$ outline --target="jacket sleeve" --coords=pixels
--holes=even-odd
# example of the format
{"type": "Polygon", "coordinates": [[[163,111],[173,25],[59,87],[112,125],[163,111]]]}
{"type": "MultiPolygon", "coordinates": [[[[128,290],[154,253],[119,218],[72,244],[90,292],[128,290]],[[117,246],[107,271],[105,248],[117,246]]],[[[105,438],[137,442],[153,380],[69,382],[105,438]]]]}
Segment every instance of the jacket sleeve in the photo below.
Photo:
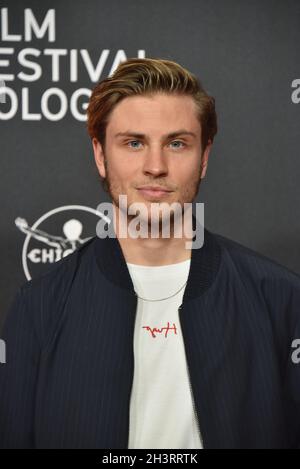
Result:
{"type": "Polygon", "coordinates": [[[40,352],[40,347],[34,326],[32,306],[30,306],[30,289],[21,287],[15,296],[10,306],[1,336],[2,344],[4,343],[6,352],[5,363],[0,363],[0,448],[34,448],[34,414],[36,389],[40,352]]]}
{"type": "Polygon", "coordinates": [[[300,339],[300,276],[286,269],[282,269],[274,276],[270,276],[263,281],[263,291],[268,309],[273,331],[282,383],[281,395],[285,420],[285,437],[289,449],[300,448],[300,350],[297,344],[300,339]]]}

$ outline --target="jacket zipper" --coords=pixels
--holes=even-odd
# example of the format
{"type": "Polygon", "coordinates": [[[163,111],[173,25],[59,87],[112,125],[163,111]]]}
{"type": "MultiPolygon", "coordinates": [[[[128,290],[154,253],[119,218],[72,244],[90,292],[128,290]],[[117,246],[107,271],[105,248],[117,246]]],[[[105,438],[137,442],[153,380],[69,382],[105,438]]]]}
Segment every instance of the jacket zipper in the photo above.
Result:
{"type": "MultiPolygon", "coordinates": [[[[133,339],[132,345],[133,355],[133,372],[131,386],[129,401],[129,408],[128,427],[128,431],[127,450],[129,447],[130,427],[130,410],[131,402],[132,392],[134,377],[135,362],[134,347],[134,336],[136,319],[137,309],[137,304],[136,302],[134,317],[133,339]]],[[[135,296],[138,302],[138,298],[136,293],[135,292],[135,296]]]]}
{"type": "MultiPolygon", "coordinates": [[[[204,448],[202,436],[200,430],[200,426],[197,412],[195,404],[194,395],[193,390],[191,384],[191,378],[190,371],[188,363],[187,356],[186,357],[186,363],[187,367],[188,381],[191,395],[192,399],[192,404],[194,412],[193,414],[195,419],[197,430],[203,449],[204,448]]],[[[181,304],[178,309],[180,325],[182,330],[182,325],[181,320],[180,311],[182,308],[182,304],[181,304]]],[[[186,355],[186,349],[184,340],[183,339],[184,345],[185,353],[186,355]]]]}

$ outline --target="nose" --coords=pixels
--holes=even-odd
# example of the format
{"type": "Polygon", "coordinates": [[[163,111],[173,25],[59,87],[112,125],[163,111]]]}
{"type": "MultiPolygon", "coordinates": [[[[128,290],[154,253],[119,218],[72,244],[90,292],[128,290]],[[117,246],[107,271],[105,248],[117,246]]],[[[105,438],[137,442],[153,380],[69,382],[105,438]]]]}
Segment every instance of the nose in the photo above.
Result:
{"type": "Polygon", "coordinates": [[[168,167],[166,157],[163,152],[162,148],[151,148],[145,155],[145,160],[143,166],[143,173],[146,175],[160,176],[168,173],[168,167]]]}

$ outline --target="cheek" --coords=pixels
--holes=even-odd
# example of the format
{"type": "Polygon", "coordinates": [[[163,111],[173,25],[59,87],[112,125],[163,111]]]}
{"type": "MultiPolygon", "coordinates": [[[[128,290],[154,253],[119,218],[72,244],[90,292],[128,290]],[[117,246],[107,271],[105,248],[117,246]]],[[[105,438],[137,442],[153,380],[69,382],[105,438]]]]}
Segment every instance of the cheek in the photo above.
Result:
{"type": "Polygon", "coordinates": [[[184,186],[189,184],[194,181],[197,181],[200,176],[200,167],[199,167],[195,165],[191,167],[186,166],[179,169],[181,170],[177,172],[177,179],[178,183],[184,186]]]}
{"type": "Polygon", "coordinates": [[[116,193],[127,193],[129,187],[132,183],[133,179],[132,175],[128,168],[124,165],[117,164],[119,165],[110,164],[108,170],[108,174],[110,182],[111,190],[116,193]]]}
{"type": "Polygon", "coordinates": [[[135,169],[132,165],[128,166],[118,167],[115,173],[115,179],[119,179],[119,183],[123,188],[130,189],[130,190],[138,185],[143,178],[143,173],[139,168],[135,169]]]}
{"type": "Polygon", "coordinates": [[[132,166],[133,168],[132,162],[128,161],[128,159],[124,158],[120,158],[120,154],[117,159],[111,158],[110,163],[110,169],[113,176],[117,176],[122,179],[128,177],[131,173],[132,175],[133,171],[132,166]]]}

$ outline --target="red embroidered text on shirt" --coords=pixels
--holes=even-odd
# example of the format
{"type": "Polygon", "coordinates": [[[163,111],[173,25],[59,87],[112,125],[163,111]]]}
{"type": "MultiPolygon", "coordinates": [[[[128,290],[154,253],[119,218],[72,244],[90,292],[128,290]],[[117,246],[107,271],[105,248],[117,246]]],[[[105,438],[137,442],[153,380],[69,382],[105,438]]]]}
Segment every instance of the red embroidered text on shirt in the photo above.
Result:
{"type": "Polygon", "coordinates": [[[165,337],[167,337],[167,335],[170,330],[174,330],[174,332],[177,336],[177,329],[175,324],[173,322],[173,327],[170,327],[170,323],[168,321],[167,326],[168,327],[164,327],[160,329],[158,328],[153,328],[153,329],[149,326],[143,326],[143,328],[149,330],[153,338],[157,338],[156,337],[155,333],[162,333],[163,330],[165,330],[165,337]]]}

